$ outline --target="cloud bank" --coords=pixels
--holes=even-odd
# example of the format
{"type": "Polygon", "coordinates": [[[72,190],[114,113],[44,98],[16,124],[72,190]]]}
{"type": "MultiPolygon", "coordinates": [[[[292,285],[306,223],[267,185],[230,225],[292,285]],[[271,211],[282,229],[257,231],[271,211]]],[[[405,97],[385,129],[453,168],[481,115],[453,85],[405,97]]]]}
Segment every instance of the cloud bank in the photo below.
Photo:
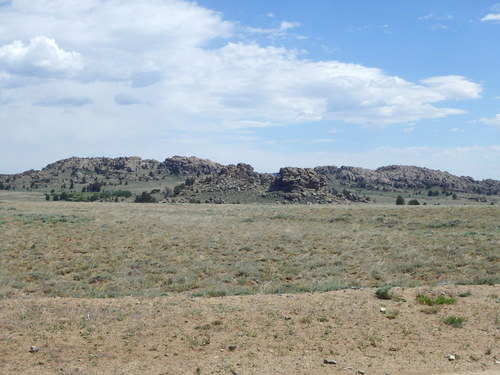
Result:
{"type": "MultiPolygon", "coordinates": [[[[18,0],[6,6],[0,16],[2,36],[0,50],[0,74],[28,78],[23,85],[44,85],[44,79],[58,79],[62,87],[66,80],[76,81],[87,92],[89,83],[102,82],[113,99],[109,102],[118,106],[146,103],[153,106],[160,116],[176,118],[179,125],[188,127],[195,121],[197,127],[216,123],[223,128],[244,127],[255,121],[272,125],[325,120],[336,120],[366,126],[378,126],[465,113],[461,108],[440,107],[438,102],[479,98],[482,87],[462,76],[428,77],[417,83],[388,74],[380,69],[335,61],[311,62],[295,50],[261,45],[251,41],[236,40],[238,25],[224,20],[221,15],[190,2],[180,0],[99,1],[54,0],[46,3],[18,0]],[[26,27],[14,27],[22,18],[26,27]]],[[[282,21],[277,31],[284,33],[300,25],[295,22],[282,21]]],[[[101,104],[99,94],[88,93],[91,99],[84,104],[101,104]]],[[[57,97],[59,88],[52,85],[50,94],[57,97]]],[[[40,103],[44,98],[33,98],[32,103],[40,103]]]]}

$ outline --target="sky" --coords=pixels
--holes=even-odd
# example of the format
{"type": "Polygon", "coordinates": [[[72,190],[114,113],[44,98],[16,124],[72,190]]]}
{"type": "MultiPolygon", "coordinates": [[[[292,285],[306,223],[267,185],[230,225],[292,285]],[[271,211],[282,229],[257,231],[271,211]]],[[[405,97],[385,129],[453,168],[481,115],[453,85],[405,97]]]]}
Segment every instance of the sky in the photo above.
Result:
{"type": "Polygon", "coordinates": [[[67,157],[136,156],[160,160],[176,155],[204,157],[223,164],[250,163],[258,172],[276,172],[283,166],[310,167],[326,165],[363,167],[373,169],[390,164],[415,165],[480,179],[500,179],[500,2],[483,0],[374,0],[129,0],[0,0],[0,173],[13,173],[42,168],[47,164],[67,157]]]}

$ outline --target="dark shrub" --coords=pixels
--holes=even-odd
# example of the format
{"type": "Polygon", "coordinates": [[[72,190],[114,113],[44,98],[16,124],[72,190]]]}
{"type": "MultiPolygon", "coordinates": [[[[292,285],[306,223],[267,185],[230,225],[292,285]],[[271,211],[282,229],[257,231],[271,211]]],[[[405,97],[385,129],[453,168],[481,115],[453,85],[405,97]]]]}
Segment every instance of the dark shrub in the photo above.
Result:
{"type": "Polygon", "coordinates": [[[154,197],[145,191],[140,194],[142,195],[137,195],[135,198],[134,202],[137,203],[156,203],[157,201],[155,197],[154,197]]]}

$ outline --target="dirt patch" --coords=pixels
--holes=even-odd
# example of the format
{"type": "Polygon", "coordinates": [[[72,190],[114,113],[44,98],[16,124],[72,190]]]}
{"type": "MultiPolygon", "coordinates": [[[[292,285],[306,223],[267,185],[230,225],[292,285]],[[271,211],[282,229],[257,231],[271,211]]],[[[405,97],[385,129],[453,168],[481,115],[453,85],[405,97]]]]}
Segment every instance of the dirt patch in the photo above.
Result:
{"type": "Polygon", "coordinates": [[[92,299],[50,298],[4,299],[0,303],[0,366],[4,375],[17,374],[239,374],[466,374],[478,373],[491,375],[500,373],[500,286],[448,286],[390,290],[396,298],[384,301],[375,297],[375,289],[349,290],[312,294],[243,296],[212,298],[193,298],[186,296],[147,298],[92,299]],[[420,293],[436,300],[440,295],[457,300],[454,304],[429,306],[420,304],[416,298],[420,293]],[[450,316],[464,318],[459,327],[443,322],[450,316]],[[324,360],[334,360],[337,364],[327,364],[324,360]]]}

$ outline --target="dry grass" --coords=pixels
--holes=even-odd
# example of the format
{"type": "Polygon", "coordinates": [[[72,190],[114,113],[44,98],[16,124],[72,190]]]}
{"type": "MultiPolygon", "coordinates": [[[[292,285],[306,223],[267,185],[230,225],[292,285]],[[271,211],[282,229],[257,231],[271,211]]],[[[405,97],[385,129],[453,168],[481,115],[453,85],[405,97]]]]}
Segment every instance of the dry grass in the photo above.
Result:
{"type": "Polygon", "coordinates": [[[0,203],[0,342],[0,372],[7,375],[84,374],[268,374],[275,373],[308,374],[360,373],[379,375],[390,373],[418,374],[467,373],[496,374],[500,357],[499,285],[437,285],[453,283],[490,284],[499,283],[500,209],[495,207],[426,207],[223,205],[158,205],[13,201],[0,203]],[[322,293],[280,294],[334,290],[352,286],[386,288],[390,299],[377,299],[376,288],[322,293]],[[426,296],[429,301],[452,301],[457,303],[422,307],[416,296],[426,296]],[[253,295],[218,298],[196,298],[192,296],[225,296],[233,294],[253,295]],[[392,286],[425,285],[416,289],[388,288],[392,286]],[[324,364],[324,359],[336,359],[337,365],[324,364]],[[446,359],[452,353],[456,361],[446,359]]]}
{"type": "Polygon", "coordinates": [[[159,205],[47,202],[0,202],[0,296],[7,298],[22,296],[81,297],[156,296],[179,293],[199,296],[218,296],[240,294],[263,294],[326,291],[355,286],[408,286],[450,283],[499,283],[500,208],[495,207],[451,207],[435,206],[421,207],[228,205],[159,205]]]}
{"type": "Polygon", "coordinates": [[[497,321],[498,303],[488,296],[499,291],[499,286],[447,286],[438,288],[400,289],[396,291],[408,302],[382,301],[374,297],[374,289],[351,290],[323,293],[290,295],[240,296],[217,298],[192,298],[177,295],[172,297],[99,299],[43,298],[11,299],[0,301],[0,369],[4,375],[95,374],[105,375],[156,374],[355,374],[361,371],[371,375],[398,374],[422,375],[460,373],[498,374],[496,360],[500,359],[500,327],[497,321]],[[416,294],[444,294],[455,296],[471,288],[473,295],[432,315],[421,313],[416,294]],[[467,317],[467,322],[460,330],[449,325],[450,316],[467,317]],[[324,359],[337,360],[337,365],[324,365],[324,359]],[[452,362],[445,357],[452,353],[457,359],[452,362]],[[28,351],[32,345],[39,349],[35,354],[28,351]],[[380,312],[381,304],[387,308],[387,315],[380,312]]]}

